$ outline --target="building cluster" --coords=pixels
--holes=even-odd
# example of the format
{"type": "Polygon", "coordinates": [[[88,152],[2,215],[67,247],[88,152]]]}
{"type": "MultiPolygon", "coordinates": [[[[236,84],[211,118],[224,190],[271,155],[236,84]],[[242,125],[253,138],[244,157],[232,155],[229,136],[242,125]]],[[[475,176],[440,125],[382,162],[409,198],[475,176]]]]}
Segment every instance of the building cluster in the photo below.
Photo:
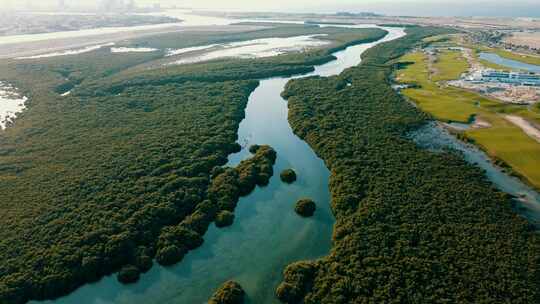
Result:
{"type": "MultiPolygon", "coordinates": [[[[98,3],[97,8],[104,11],[109,12],[127,12],[134,11],[138,8],[134,0],[103,0],[95,2],[98,3]]],[[[78,7],[78,1],[73,0],[69,1],[65,0],[58,0],[57,5],[59,9],[63,10],[75,7],[78,7]]],[[[31,2],[29,1],[27,6],[31,6],[31,2]]]]}
{"type": "Polygon", "coordinates": [[[487,70],[477,70],[461,79],[455,81],[451,81],[450,84],[459,87],[476,91],[480,93],[497,99],[507,103],[518,104],[532,104],[537,102],[540,98],[540,74],[520,72],[509,72],[489,69],[487,70]]]}
{"type": "Polygon", "coordinates": [[[105,11],[132,11],[136,9],[136,5],[134,0],[103,0],[100,5],[100,9],[104,10],[105,11]]]}
{"type": "Polygon", "coordinates": [[[469,81],[477,83],[490,82],[506,83],[511,84],[525,86],[540,86],[540,74],[533,73],[515,72],[511,72],[491,70],[483,70],[475,73],[468,77],[469,81]]]}

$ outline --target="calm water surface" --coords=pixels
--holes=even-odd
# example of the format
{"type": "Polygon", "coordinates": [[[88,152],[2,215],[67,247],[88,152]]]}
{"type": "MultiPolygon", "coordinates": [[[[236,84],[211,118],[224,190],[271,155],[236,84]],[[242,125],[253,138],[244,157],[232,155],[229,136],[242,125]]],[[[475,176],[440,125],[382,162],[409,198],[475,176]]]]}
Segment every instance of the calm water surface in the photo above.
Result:
{"type": "Polygon", "coordinates": [[[529,64],[518,61],[505,58],[502,57],[497,54],[493,53],[482,52],[480,54],[480,58],[499,65],[518,70],[522,70],[536,73],[540,73],[540,66],[538,65],[529,64]]]}

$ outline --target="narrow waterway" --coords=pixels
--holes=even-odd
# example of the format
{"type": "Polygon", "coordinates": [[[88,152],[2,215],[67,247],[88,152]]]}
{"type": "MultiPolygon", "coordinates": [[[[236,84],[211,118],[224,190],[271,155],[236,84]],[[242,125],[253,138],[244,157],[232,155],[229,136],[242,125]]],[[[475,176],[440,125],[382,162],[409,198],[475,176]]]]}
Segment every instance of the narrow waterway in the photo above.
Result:
{"type": "Polygon", "coordinates": [[[528,71],[529,72],[540,73],[540,66],[538,65],[529,64],[522,62],[514,60],[501,57],[497,54],[493,53],[482,52],[479,56],[481,60],[482,59],[498,65],[504,66],[512,69],[528,71]]]}
{"type": "MultiPolygon", "coordinates": [[[[362,52],[377,44],[405,36],[403,29],[385,28],[389,33],[385,38],[376,42],[354,46],[335,54],[338,60],[316,67],[315,71],[306,75],[284,78],[274,78],[262,80],[259,87],[250,95],[245,118],[239,126],[239,142],[246,147],[253,144],[270,144],[278,153],[274,176],[267,187],[257,189],[249,196],[241,199],[235,212],[236,220],[230,228],[217,229],[213,224],[204,236],[205,242],[203,246],[187,254],[183,261],[173,267],[166,268],[156,265],[135,284],[126,286],[118,283],[114,275],[107,277],[96,283],[85,285],[66,297],[44,303],[69,304],[91,304],[205,303],[213,292],[226,280],[233,279],[239,282],[247,292],[248,303],[276,303],[274,291],[281,278],[281,274],[285,266],[294,261],[317,258],[328,254],[331,247],[331,237],[334,220],[330,208],[330,196],[328,188],[329,172],[324,163],[305,142],[294,135],[287,119],[287,102],[280,96],[287,82],[293,78],[313,76],[329,76],[339,74],[345,69],[360,64],[362,52]],[[295,202],[302,197],[311,198],[317,202],[318,208],[314,217],[307,219],[299,217],[293,210],[295,202]],[[298,181],[290,186],[279,181],[279,171],[293,167],[299,175],[298,181]]],[[[229,157],[229,166],[234,166],[250,155],[245,149],[229,157]]]]}
{"type": "Polygon", "coordinates": [[[463,155],[464,159],[468,162],[475,165],[484,170],[487,177],[498,189],[517,197],[515,211],[522,216],[526,218],[538,229],[540,229],[540,194],[532,188],[517,178],[509,175],[500,168],[494,165],[490,158],[484,152],[469,144],[462,142],[452,135],[438,123],[432,122],[411,133],[410,137],[420,146],[427,149],[438,152],[455,151],[463,155]]]}

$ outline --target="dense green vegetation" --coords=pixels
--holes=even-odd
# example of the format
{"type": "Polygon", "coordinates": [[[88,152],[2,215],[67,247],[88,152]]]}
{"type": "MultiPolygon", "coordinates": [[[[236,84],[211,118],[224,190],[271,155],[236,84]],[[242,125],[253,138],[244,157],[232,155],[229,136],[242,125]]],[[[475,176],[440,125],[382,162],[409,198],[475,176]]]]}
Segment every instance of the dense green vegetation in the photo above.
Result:
{"type": "Polygon", "coordinates": [[[276,158],[276,153],[270,146],[260,146],[255,150],[251,149],[254,154],[252,158],[243,161],[235,168],[214,167],[212,171],[212,180],[207,191],[206,200],[196,207],[194,212],[187,216],[177,225],[163,228],[159,236],[156,247],[156,259],[159,264],[166,266],[175,264],[181,261],[186,253],[202,245],[203,241],[202,235],[206,232],[211,222],[214,221],[218,227],[224,227],[232,224],[234,220],[234,209],[240,196],[244,196],[253,191],[256,185],[263,186],[267,185],[273,173],[273,168],[276,158]]]}
{"type": "Polygon", "coordinates": [[[540,303],[540,239],[529,224],[512,211],[512,201],[509,196],[495,189],[480,170],[464,161],[460,155],[453,153],[436,153],[421,149],[406,137],[407,133],[425,123],[429,117],[401,98],[390,86],[389,79],[393,70],[393,61],[428,36],[443,34],[445,29],[426,28],[408,28],[408,36],[373,48],[364,53],[362,65],[348,70],[338,77],[301,79],[290,82],[284,95],[289,101],[289,120],[295,133],[310,144],[331,170],[330,188],[332,197],[332,208],[336,218],[333,237],[333,248],[328,256],[312,263],[296,263],[286,269],[283,282],[275,292],[283,303],[420,303],[540,303]],[[346,81],[352,86],[342,86],[346,81]]]}
{"type": "Polygon", "coordinates": [[[1,137],[1,190],[2,196],[1,265],[0,300],[13,302],[54,297],[74,288],[85,281],[92,281],[126,264],[138,265],[157,254],[158,263],[169,264],[178,258],[179,249],[171,260],[172,246],[166,247],[170,239],[184,241],[165,227],[178,222],[209,204],[219,206],[219,201],[207,202],[211,168],[225,164],[227,155],[236,150],[236,130],[249,94],[258,83],[251,81],[212,84],[190,83],[180,85],[154,86],[126,91],[120,96],[82,100],[70,99],[54,109],[60,112],[43,122],[29,119],[1,137]]]}
{"type": "MultiPolygon", "coordinates": [[[[152,259],[163,265],[171,265],[181,260],[186,253],[202,244],[204,234],[216,216],[224,211],[233,211],[240,196],[249,194],[256,185],[265,186],[272,175],[276,153],[270,147],[261,146],[250,149],[254,156],[235,168],[222,168],[229,154],[240,151],[236,142],[238,126],[243,117],[248,97],[257,85],[256,78],[301,72],[313,69],[312,64],[332,59],[328,48],[310,52],[286,55],[262,60],[228,60],[151,70],[139,70],[134,67],[159,59],[162,54],[133,54],[113,55],[103,50],[77,56],[0,63],[0,78],[18,87],[29,97],[28,108],[16,121],[15,125],[0,134],[0,276],[0,303],[23,303],[30,299],[47,299],[62,295],[87,282],[96,281],[104,275],[120,270],[118,280],[129,283],[152,267],[152,259]],[[57,94],[75,86],[72,94],[63,98],[57,94]]],[[[382,37],[386,33],[378,29],[345,31],[334,29],[332,48],[382,37]]],[[[255,30],[250,37],[261,34],[255,30]]],[[[266,36],[274,33],[266,29],[266,36]]],[[[301,27],[313,31],[314,27],[301,27]]]]}
{"type": "Polygon", "coordinates": [[[301,199],[299,200],[298,200],[295,206],[295,212],[301,216],[306,217],[312,217],[316,210],[316,205],[314,201],[310,199],[301,199]]]}
{"type": "Polygon", "coordinates": [[[282,303],[300,303],[306,294],[312,290],[313,286],[313,282],[317,269],[315,263],[305,262],[298,262],[287,266],[283,273],[283,281],[276,290],[276,296],[282,303]]]}
{"type": "Polygon", "coordinates": [[[208,302],[208,304],[243,304],[244,302],[245,293],[240,284],[236,282],[232,281],[227,281],[217,290],[208,302]]]}

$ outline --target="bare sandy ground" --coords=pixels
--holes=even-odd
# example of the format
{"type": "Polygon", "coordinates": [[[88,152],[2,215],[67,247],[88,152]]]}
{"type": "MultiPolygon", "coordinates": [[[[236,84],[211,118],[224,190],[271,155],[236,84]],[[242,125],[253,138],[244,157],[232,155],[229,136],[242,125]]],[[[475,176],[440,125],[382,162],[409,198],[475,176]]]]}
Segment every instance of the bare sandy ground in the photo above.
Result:
{"type": "Polygon", "coordinates": [[[525,46],[529,46],[531,48],[535,48],[540,49],[540,31],[536,32],[514,32],[511,37],[508,37],[503,41],[517,45],[525,46]]]}
{"type": "Polygon", "coordinates": [[[526,134],[540,143],[540,130],[538,129],[532,124],[523,118],[518,116],[510,115],[505,115],[504,118],[515,125],[522,129],[526,134]]]}
{"type": "Polygon", "coordinates": [[[490,123],[478,117],[476,117],[473,123],[467,127],[462,127],[458,125],[447,123],[441,122],[442,125],[447,128],[450,129],[458,131],[473,130],[483,129],[487,128],[491,128],[492,126],[490,123]]]}
{"type": "Polygon", "coordinates": [[[121,40],[137,38],[147,36],[176,32],[195,33],[195,32],[208,33],[212,32],[217,33],[221,32],[228,33],[248,31],[263,28],[259,26],[243,25],[236,25],[232,26],[195,26],[191,27],[179,26],[174,26],[156,29],[131,31],[69,38],[54,39],[41,41],[15,43],[0,46],[0,59],[6,59],[18,57],[24,57],[47,53],[57,52],[63,50],[81,48],[94,45],[116,42],[121,40]]]}

